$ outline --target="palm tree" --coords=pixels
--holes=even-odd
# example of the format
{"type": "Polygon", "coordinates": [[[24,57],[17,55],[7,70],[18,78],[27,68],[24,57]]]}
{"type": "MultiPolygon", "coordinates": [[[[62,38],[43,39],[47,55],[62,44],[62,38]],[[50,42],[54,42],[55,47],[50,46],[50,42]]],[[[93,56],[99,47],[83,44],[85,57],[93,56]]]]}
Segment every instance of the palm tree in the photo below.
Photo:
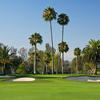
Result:
{"type": "Polygon", "coordinates": [[[96,41],[91,39],[89,42],[89,47],[91,48],[91,52],[92,54],[91,55],[91,59],[94,63],[95,67],[96,67],[95,74],[97,74],[97,65],[99,61],[100,63],[100,40],[98,40],[96,41]]]}
{"type": "Polygon", "coordinates": [[[57,21],[62,27],[62,41],[63,43],[64,33],[64,26],[68,24],[69,20],[69,17],[65,14],[63,13],[59,15],[57,21]]]}
{"type": "Polygon", "coordinates": [[[75,48],[74,50],[74,54],[76,57],[76,73],[78,73],[78,57],[80,56],[81,52],[80,48],[75,48]]]}
{"type": "Polygon", "coordinates": [[[6,46],[2,46],[2,48],[0,50],[0,63],[3,64],[3,69],[2,70],[5,76],[6,72],[6,64],[9,64],[10,62],[10,54],[9,53],[10,49],[6,46]]]}
{"type": "Polygon", "coordinates": [[[35,48],[34,53],[34,74],[36,74],[36,54],[37,44],[41,44],[42,42],[42,37],[39,33],[35,32],[37,33],[32,34],[30,38],[29,37],[30,43],[33,47],[34,45],[34,50],[35,48]]]}
{"type": "Polygon", "coordinates": [[[52,75],[54,72],[54,58],[53,45],[53,39],[52,26],[52,20],[56,19],[56,14],[57,14],[54,9],[54,8],[49,7],[45,9],[43,13],[43,19],[44,17],[45,21],[49,21],[50,23],[51,39],[52,49],[52,75]]]}
{"type": "MultiPolygon", "coordinates": [[[[60,51],[63,55],[65,51],[66,53],[69,49],[69,48],[66,42],[62,42],[58,44],[59,53],[60,51]]],[[[62,75],[64,72],[64,56],[62,56],[62,75]]]]}
{"type": "MultiPolygon", "coordinates": [[[[63,13],[59,15],[57,20],[58,24],[60,24],[62,27],[62,43],[64,40],[64,26],[68,24],[69,20],[69,17],[65,14],[63,13]]],[[[62,66],[64,66],[63,64],[64,60],[63,62],[64,58],[64,51],[62,54],[62,60],[63,58],[62,62],[62,66]]],[[[64,67],[62,67],[62,68],[63,68],[64,67]]]]}

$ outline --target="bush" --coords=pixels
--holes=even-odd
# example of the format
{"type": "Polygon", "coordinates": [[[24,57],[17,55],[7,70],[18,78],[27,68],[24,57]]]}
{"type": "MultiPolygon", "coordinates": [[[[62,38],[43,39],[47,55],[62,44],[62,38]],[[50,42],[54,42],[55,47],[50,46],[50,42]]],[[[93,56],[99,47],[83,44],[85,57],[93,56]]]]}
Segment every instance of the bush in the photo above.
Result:
{"type": "Polygon", "coordinates": [[[19,66],[17,70],[16,69],[16,73],[21,74],[27,74],[26,63],[24,62],[22,62],[19,66]]]}

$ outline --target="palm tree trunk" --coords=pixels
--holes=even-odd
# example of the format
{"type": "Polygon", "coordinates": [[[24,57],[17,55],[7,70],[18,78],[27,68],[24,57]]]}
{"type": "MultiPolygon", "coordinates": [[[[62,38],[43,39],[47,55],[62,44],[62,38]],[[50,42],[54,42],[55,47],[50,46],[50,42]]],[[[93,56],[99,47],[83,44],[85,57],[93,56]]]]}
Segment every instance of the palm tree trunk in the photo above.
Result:
{"type": "MultiPolygon", "coordinates": [[[[64,51],[62,54],[62,75],[64,72],[64,51]]],[[[62,25],[62,43],[64,39],[64,25],[62,25]]]]}
{"type": "Polygon", "coordinates": [[[54,58],[53,45],[53,39],[52,28],[52,24],[50,20],[50,26],[51,34],[51,38],[52,50],[52,74],[54,74],[54,58]]]}
{"type": "Polygon", "coordinates": [[[62,75],[64,72],[64,53],[62,53],[62,75]]]}
{"type": "Polygon", "coordinates": [[[47,73],[47,64],[46,66],[46,75],[47,73]]]}
{"type": "Polygon", "coordinates": [[[4,67],[2,65],[2,74],[4,74],[4,67]]]}
{"type": "Polygon", "coordinates": [[[56,74],[58,74],[59,65],[60,61],[59,62],[59,58],[58,56],[58,61],[56,69],[56,74]]]}
{"type": "Polygon", "coordinates": [[[97,74],[97,64],[95,64],[96,68],[95,73],[96,76],[97,74]]]}
{"type": "Polygon", "coordinates": [[[34,57],[34,74],[36,74],[36,44],[35,46],[34,57]]]}
{"type": "Polygon", "coordinates": [[[62,25],[62,43],[64,39],[64,25],[62,25]]]}
{"type": "Polygon", "coordinates": [[[4,65],[3,71],[4,75],[6,75],[5,66],[5,62],[4,65]]]}
{"type": "Polygon", "coordinates": [[[76,72],[78,75],[78,55],[76,58],[76,72]]]}

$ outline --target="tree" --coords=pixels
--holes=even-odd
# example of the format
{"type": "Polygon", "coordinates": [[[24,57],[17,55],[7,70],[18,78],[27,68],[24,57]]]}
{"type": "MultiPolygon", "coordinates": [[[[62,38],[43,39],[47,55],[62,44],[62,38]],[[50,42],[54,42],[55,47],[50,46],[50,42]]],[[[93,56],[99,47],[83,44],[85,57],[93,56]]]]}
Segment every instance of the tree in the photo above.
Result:
{"type": "MultiPolygon", "coordinates": [[[[52,53],[52,47],[48,44],[50,43],[46,43],[45,48],[46,48],[45,52],[52,53]]],[[[57,49],[53,48],[53,54],[55,54],[56,50],[57,49]]]]}
{"type": "Polygon", "coordinates": [[[84,48],[82,54],[83,52],[83,58],[84,62],[90,64],[92,61],[92,64],[96,65],[95,66],[95,74],[97,74],[97,66],[99,62],[100,64],[100,40],[94,41],[96,40],[90,40],[89,43],[89,45],[88,45],[84,48]]]}
{"type": "Polygon", "coordinates": [[[38,73],[43,74],[44,72],[44,65],[45,67],[43,56],[44,58],[44,51],[40,50],[38,50],[37,53],[37,60],[36,58],[37,62],[37,69],[38,73]]]}
{"type": "Polygon", "coordinates": [[[48,71],[48,64],[50,63],[51,59],[51,54],[49,52],[45,52],[44,55],[44,57],[43,57],[46,67],[46,75],[48,71]]]}
{"type": "Polygon", "coordinates": [[[83,72],[83,60],[82,60],[83,56],[78,56],[78,60],[76,60],[77,59],[77,57],[74,58],[72,59],[72,63],[70,67],[71,67],[71,70],[73,73],[77,73],[77,68],[76,67],[78,65],[78,70],[81,73],[83,72]],[[76,62],[77,61],[77,62],[76,62]]]}
{"type": "Polygon", "coordinates": [[[60,73],[61,71],[61,57],[60,59],[61,53],[60,52],[56,52],[54,56],[55,59],[53,60],[55,61],[54,66],[56,73],[57,75],[59,71],[60,73]]]}
{"type": "Polygon", "coordinates": [[[10,51],[11,57],[15,57],[17,54],[17,49],[12,46],[10,49],[10,51]]]}
{"type": "Polygon", "coordinates": [[[6,46],[2,46],[0,52],[0,63],[3,64],[3,72],[5,76],[6,72],[6,64],[9,64],[10,62],[10,58],[9,60],[10,56],[10,53],[9,55],[10,49],[6,46]]]}
{"type": "Polygon", "coordinates": [[[27,74],[28,72],[26,68],[27,64],[26,62],[22,62],[19,66],[17,70],[16,69],[16,73],[21,74],[27,74]]]}
{"type": "Polygon", "coordinates": [[[78,57],[80,56],[81,52],[80,48],[75,48],[74,50],[74,54],[76,57],[76,73],[78,73],[78,66],[79,68],[78,63],[78,57]]]}
{"type": "Polygon", "coordinates": [[[45,21],[49,21],[50,23],[51,39],[52,49],[52,75],[54,72],[54,59],[53,46],[53,39],[52,26],[52,20],[56,19],[56,14],[57,14],[54,9],[54,8],[49,7],[45,9],[43,13],[43,19],[44,17],[45,21]]]}
{"type": "Polygon", "coordinates": [[[68,24],[69,20],[69,17],[65,14],[63,13],[59,15],[57,21],[62,27],[62,41],[63,43],[64,33],[64,26],[68,24]]]}
{"type": "Polygon", "coordinates": [[[18,52],[22,59],[25,61],[27,60],[27,49],[26,49],[24,47],[20,48],[20,50],[18,52]]]}
{"type": "MultiPolygon", "coordinates": [[[[62,42],[58,44],[59,53],[60,51],[63,55],[65,51],[66,53],[69,49],[69,48],[66,42],[62,42]]],[[[62,75],[64,71],[64,56],[62,56],[62,75]]]]}
{"type": "Polygon", "coordinates": [[[10,65],[11,73],[15,74],[16,70],[23,61],[23,59],[19,56],[11,56],[10,59],[10,63],[11,61],[10,65]]]}
{"type": "MultiPolygon", "coordinates": [[[[64,26],[68,24],[69,20],[69,17],[65,14],[63,13],[59,15],[57,20],[58,24],[60,24],[62,27],[62,44],[64,41],[64,26]]],[[[63,61],[64,63],[63,59],[64,61],[64,52],[62,52],[62,69],[64,65],[63,61]]],[[[62,72],[63,74],[63,71],[62,72]]]]}
{"type": "Polygon", "coordinates": [[[34,74],[36,74],[36,54],[37,44],[41,44],[42,42],[42,37],[39,33],[35,33],[33,34],[32,34],[30,38],[29,37],[30,43],[33,47],[34,45],[35,50],[34,51],[34,74]]]}

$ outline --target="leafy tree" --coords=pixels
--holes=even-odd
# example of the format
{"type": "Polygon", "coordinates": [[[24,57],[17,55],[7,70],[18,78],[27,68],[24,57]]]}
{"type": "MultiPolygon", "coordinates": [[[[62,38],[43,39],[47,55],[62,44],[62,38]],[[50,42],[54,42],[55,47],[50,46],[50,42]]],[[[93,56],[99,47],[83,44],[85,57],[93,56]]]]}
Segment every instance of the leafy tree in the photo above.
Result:
{"type": "Polygon", "coordinates": [[[11,73],[15,74],[17,69],[19,66],[23,61],[23,59],[19,56],[13,56],[12,58],[11,56],[10,63],[11,61],[10,65],[11,73]]]}
{"type": "Polygon", "coordinates": [[[55,60],[54,67],[57,75],[60,71],[61,73],[61,57],[60,59],[61,53],[60,52],[56,52],[54,56],[54,62],[55,60]]]}
{"type": "Polygon", "coordinates": [[[16,69],[16,73],[21,74],[27,74],[26,63],[27,62],[22,62],[19,66],[17,70],[16,69]]]}
{"type": "Polygon", "coordinates": [[[94,62],[87,62],[89,63],[84,63],[84,72],[87,73],[91,74],[95,74],[96,67],[95,66],[93,63],[94,62]]]}
{"type": "Polygon", "coordinates": [[[43,74],[44,72],[44,65],[45,67],[43,56],[44,58],[44,51],[40,50],[38,50],[37,53],[37,69],[38,73],[39,73],[43,74]]]}
{"type": "Polygon", "coordinates": [[[57,14],[54,9],[54,8],[49,7],[45,9],[43,13],[43,19],[44,17],[45,21],[49,21],[50,23],[51,39],[52,49],[52,75],[54,72],[54,59],[53,46],[53,39],[52,26],[52,20],[56,19],[56,14],[57,14]]]}
{"type": "MultiPolygon", "coordinates": [[[[45,51],[49,53],[52,53],[52,47],[48,44],[50,43],[46,43],[45,48],[47,49],[45,51]]],[[[57,49],[53,48],[53,54],[55,54],[56,50],[57,49]]]]}
{"type": "Polygon", "coordinates": [[[6,64],[9,64],[10,62],[10,58],[9,60],[10,55],[10,53],[9,55],[10,49],[6,46],[2,46],[1,50],[0,51],[0,63],[3,64],[3,72],[5,76],[6,72],[6,64]]]}
{"type": "Polygon", "coordinates": [[[76,57],[76,71],[78,74],[78,66],[79,68],[78,63],[78,59],[81,53],[81,52],[80,48],[75,48],[74,50],[74,54],[76,57]]]}
{"type": "Polygon", "coordinates": [[[42,42],[42,37],[39,33],[35,33],[33,34],[32,34],[30,38],[29,37],[30,43],[33,47],[34,45],[35,50],[34,51],[34,74],[36,74],[36,52],[37,44],[41,44],[42,42]]]}
{"type": "Polygon", "coordinates": [[[11,57],[15,57],[17,54],[17,49],[12,46],[10,49],[10,51],[11,57]]]}
{"type": "Polygon", "coordinates": [[[62,42],[58,44],[59,53],[60,52],[61,52],[63,56],[62,57],[62,75],[64,71],[64,55],[63,55],[65,51],[66,53],[69,49],[69,48],[66,42],[62,42]]]}
{"type": "Polygon", "coordinates": [[[78,65],[78,72],[83,73],[83,60],[82,60],[83,56],[78,56],[78,60],[76,60],[77,59],[77,57],[74,58],[72,59],[71,69],[73,73],[77,73],[77,68],[76,67],[78,65]],[[76,62],[77,61],[77,62],[76,62]]]}
{"type": "Polygon", "coordinates": [[[51,54],[49,52],[45,52],[44,55],[44,57],[43,57],[46,67],[46,75],[48,72],[48,64],[50,63],[51,59],[51,54]]]}
{"type": "Polygon", "coordinates": [[[27,60],[27,49],[26,49],[24,47],[20,48],[20,50],[18,52],[22,59],[25,61],[27,60]]]}
{"type": "Polygon", "coordinates": [[[99,62],[100,64],[100,40],[94,41],[96,40],[90,40],[89,43],[89,45],[84,48],[82,54],[83,52],[83,61],[86,63],[91,63],[92,62],[95,66],[95,74],[97,74],[97,66],[99,62]]]}

